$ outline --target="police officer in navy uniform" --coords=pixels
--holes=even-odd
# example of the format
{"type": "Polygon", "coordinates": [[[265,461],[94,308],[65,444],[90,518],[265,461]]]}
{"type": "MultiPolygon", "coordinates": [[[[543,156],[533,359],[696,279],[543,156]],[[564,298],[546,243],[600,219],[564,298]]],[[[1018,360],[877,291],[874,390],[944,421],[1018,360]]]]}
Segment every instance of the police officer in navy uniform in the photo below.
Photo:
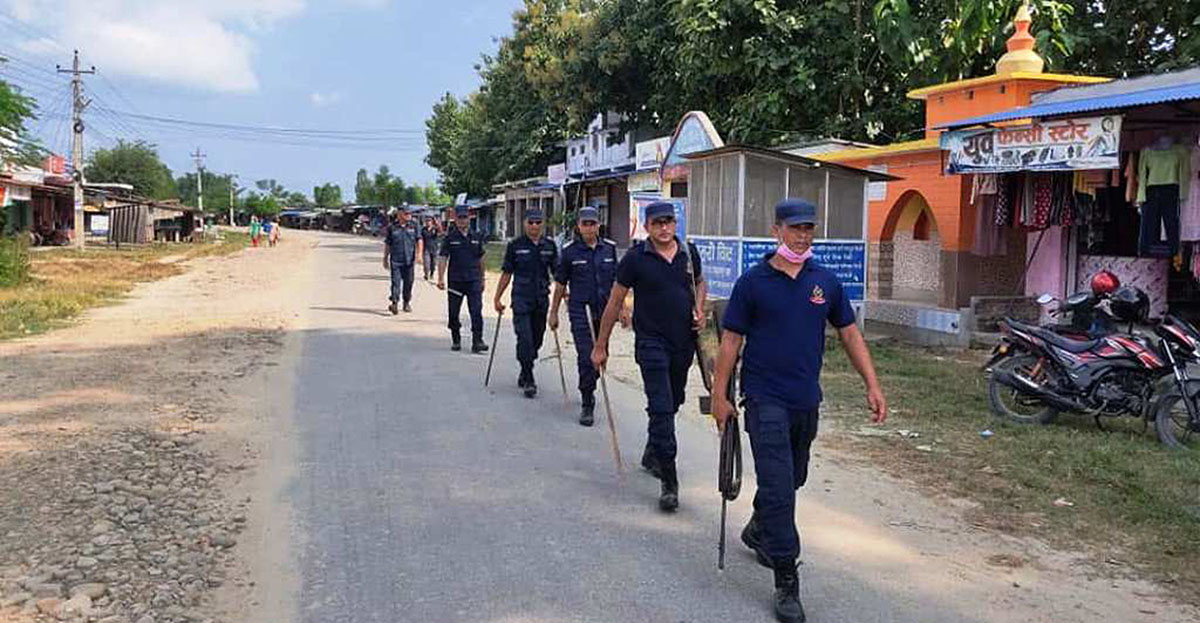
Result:
{"type": "Polygon", "coordinates": [[[700,258],[693,244],[684,245],[677,236],[674,206],[666,201],[647,205],[645,228],[649,237],[631,247],[620,261],[614,285],[602,318],[592,356],[593,364],[601,370],[608,359],[608,341],[629,290],[634,292],[633,324],[635,335],[635,359],[641,371],[649,416],[647,445],[641,465],[661,479],[660,509],[671,513],[679,507],[676,463],[675,415],[684,400],[688,372],[695,355],[695,340],[703,318],[703,306],[707,288],[702,276],[700,258]]]}
{"type": "Polygon", "coordinates": [[[723,318],[723,334],[714,376],[713,411],[721,430],[735,411],[726,390],[738,353],[742,353],[741,381],[746,427],[752,446],[757,482],[753,516],[740,537],[756,553],[759,563],[775,571],[775,614],[782,623],[801,623],[806,619],[799,597],[799,582],[796,564],[801,549],[795,521],[796,491],[806,483],[811,445],[817,433],[819,407],[822,397],[819,383],[827,323],[836,329],[847,355],[865,382],[868,403],[874,423],[886,419],[886,403],[867,347],[858,329],[850,302],[836,276],[811,258],[816,216],[815,205],[801,200],[785,200],[776,207],[773,232],[780,246],[737,280],[723,318]]]}
{"type": "Polygon", "coordinates": [[[482,296],[484,285],[483,257],[486,249],[482,235],[470,231],[470,212],[468,206],[457,206],[455,210],[455,224],[447,234],[439,251],[438,281],[437,285],[439,289],[447,290],[447,275],[449,279],[448,295],[449,317],[448,326],[451,332],[453,351],[461,351],[460,314],[462,301],[466,297],[471,321],[472,353],[481,353],[489,350],[483,339],[482,296]]]}
{"type": "Polygon", "coordinates": [[[502,273],[494,298],[494,305],[497,312],[502,314],[505,308],[501,298],[511,282],[513,286],[511,301],[513,309],[513,324],[516,334],[516,353],[520,368],[518,383],[527,398],[535,398],[537,390],[533,369],[545,333],[549,303],[550,284],[558,259],[557,246],[543,234],[544,216],[540,209],[532,208],[526,211],[524,226],[525,234],[510,241],[507,246],[502,267],[502,273]]]}
{"type": "Polygon", "coordinates": [[[550,329],[558,330],[558,312],[562,299],[568,297],[568,316],[577,354],[578,384],[582,405],[579,421],[582,426],[592,426],[594,422],[595,390],[598,374],[591,360],[593,345],[593,327],[599,327],[601,313],[609,298],[616,274],[617,262],[617,245],[612,241],[599,237],[598,212],[595,207],[583,207],[578,214],[578,237],[564,246],[555,276],[556,286],[552,301],[549,319],[550,329]]]}
{"type": "Polygon", "coordinates": [[[425,223],[420,232],[422,247],[422,251],[421,255],[424,274],[424,280],[427,281],[433,276],[436,268],[436,259],[438,256],[438,242],[441,235],[440,229],[432,216],[426,216],[425,223]]]}
{"type": "Polygon", "coordinates": [[[383,234],[384,246],[383,266],[390,271],[391,285],[389,310],[393,315],[398,313],[397,304],[402,299],[404,312],[411,312],[411,302],[414,277],[414,266],[418,252],[419,240],[418,228],[412,221],[407,206],[392,209],[394,219],[385,229],[383,234]]]}

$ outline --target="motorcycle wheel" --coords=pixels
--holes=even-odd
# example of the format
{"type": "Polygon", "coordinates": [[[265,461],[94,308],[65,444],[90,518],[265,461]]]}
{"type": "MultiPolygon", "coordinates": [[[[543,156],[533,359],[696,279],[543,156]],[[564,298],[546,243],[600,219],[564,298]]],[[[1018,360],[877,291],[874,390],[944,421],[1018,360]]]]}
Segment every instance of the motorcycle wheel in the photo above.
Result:
{"type": "MultiPolygon", "coordinates": [[[[1029,397],[1014,389],[997,381],[993,374],[989,378],[988,390],[989,402],[993,412],[997,416],[1022,425],[1037,424],[1045,425],[1052,423],[1058,414],[1057,410],[1036,399],[1029,397]]],[[[1028,354],[1018,354],[996,364],[993,369],[1004,369],[1015,374],[1029,377],[1038,360],[1036,356],[1028,354]]],[[[1036,382],[1044,382],[1048,375],[1044,368],[1036,378],[1031,378],[1036,382]]]]}
{"type": "Polygon", "coordinates": [[[1169,447],[1182,450],[1191,450],[1200,449],[1200,432],[1193,431],[1189,424],[1190,419],[1187,408],[1178,389],[1160,398],[1155,410],[1155,429],[1160,442],[1169,447]]]}

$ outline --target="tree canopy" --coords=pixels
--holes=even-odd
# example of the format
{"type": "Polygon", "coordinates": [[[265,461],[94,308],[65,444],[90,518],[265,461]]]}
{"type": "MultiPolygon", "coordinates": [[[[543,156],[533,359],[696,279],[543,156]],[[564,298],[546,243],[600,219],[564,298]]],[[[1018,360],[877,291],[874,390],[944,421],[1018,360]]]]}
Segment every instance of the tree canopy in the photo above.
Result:
{"type": "Polygon", "coordinates": [[[176,196],[176,184],[169,167],[160,159],[155,145],[142,141],[128,142],[121,139],[116,146],[110,149],[98,149],[92,152],[85,169],[85,176],[88,181],[100,183],[120,183],[132,185],[137,194],[153,199],[168,199],[176,196]]]}

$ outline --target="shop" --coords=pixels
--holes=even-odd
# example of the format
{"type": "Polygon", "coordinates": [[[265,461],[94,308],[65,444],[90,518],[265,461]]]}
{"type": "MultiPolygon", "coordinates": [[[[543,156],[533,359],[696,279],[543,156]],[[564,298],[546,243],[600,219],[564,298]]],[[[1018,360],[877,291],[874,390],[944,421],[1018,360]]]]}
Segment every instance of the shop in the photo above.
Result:
{"type": "Polygon", "coordinates": [[[1194,320],[1200,315],[1200,68],[1184,71],[1059,90],[1035,96],[1029,106],[946,124],[941,140],[947,174],[966,177],[975,211],[973,253],[983,257],[1008,254],[1004,242],[1015,234],[1025,238],[1023,294],[1031,298],[1045,293],[1061,297],[1087,288],[1092,276],[1105,269],[1117,275],[1123,285],[1139,286],[1150,298],[1152,319],[1169,312],[1194,320]],[[1002,125],[1032,118],[1023,125],[1002,125]]]}

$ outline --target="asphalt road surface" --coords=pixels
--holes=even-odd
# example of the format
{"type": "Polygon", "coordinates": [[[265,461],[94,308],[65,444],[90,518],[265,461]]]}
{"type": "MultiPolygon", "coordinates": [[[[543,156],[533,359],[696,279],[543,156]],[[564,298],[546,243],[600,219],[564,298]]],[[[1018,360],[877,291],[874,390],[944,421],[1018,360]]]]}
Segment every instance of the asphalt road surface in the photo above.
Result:
{"type": "MultiPolygon", "coordinates": [[[[573,353],[563,329],[570,405],[564,405],[554,360],[540,362],[536,371],[541,393],[535,400],[524,399],[516,385],[515,338],[507,317],[503,320],[491,388],[482,387],[487,356],[450,352],[445,295],[418,277],[413,313],[393,317],[385,311],[388,282],[377,240],[322,234],[294,370],[293,401],[279,434],[295,437],[288,480],[277,495],[291,519],[270,537],[286,544],[295,570],[295,617],[304,623],[661,622],[771,621],[772,577],[737,540],[755,490],[749,443],[744,441],[746,472],[742,496],[730,509],[728,564],[723,574],[715,568],[720,503],[716,488],[717,439],[710,425],[690,411],[679,418],[681,509],[670,516],[657,511],[658,482],[635,466],[645,440],[644,402],[631,360],[629,334],[618,329],[610,387],[627,474],[617,477],[601,403],[595,428],[578,426],[573,353]]],[[[1088,620],[1091,604],[1055,595],[1052,579],[988,569],[982,561],[997,539],[989,535],[949,536],[958,526],[936,504],[862,469],[836,465],[819,451],[798,511],[805,548],[801,594],[812,622],[920,622],[1088,620]]],[[[490,285],[484,297],[488,341],[496,322],[490,285]]],[[[553,340],[548,334],[541,356],[553,355],[553,340]]]]}

